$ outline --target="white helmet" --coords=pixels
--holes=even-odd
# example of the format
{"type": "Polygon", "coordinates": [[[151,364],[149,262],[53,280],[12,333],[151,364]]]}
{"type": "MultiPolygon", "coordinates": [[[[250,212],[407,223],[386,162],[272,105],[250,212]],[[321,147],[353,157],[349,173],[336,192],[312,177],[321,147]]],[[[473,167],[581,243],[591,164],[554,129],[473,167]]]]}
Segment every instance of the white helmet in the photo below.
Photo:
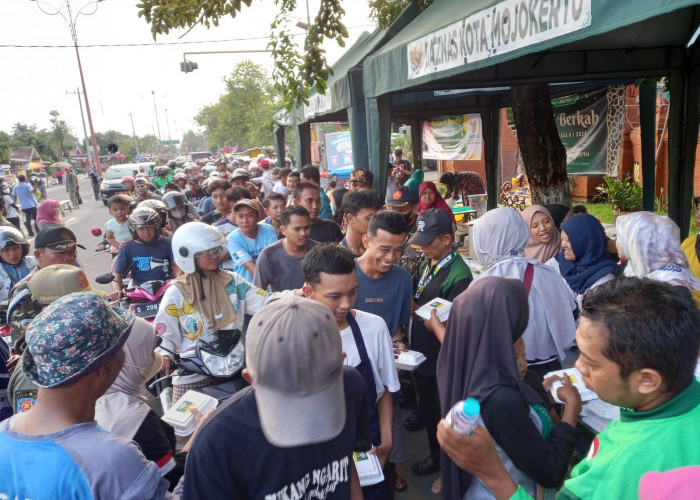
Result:
{"type": "Polygon", "coordinates": [[[196,269],[195,254],[222,246],[226,246],[226,240],[223,234],[219,230],[212,226],[199,222],[190,222],[179,227],[173,235],[172,242],[172,249],[175,261],[178,267],[184,272],[190,274],[194,273],[196,269]]]}

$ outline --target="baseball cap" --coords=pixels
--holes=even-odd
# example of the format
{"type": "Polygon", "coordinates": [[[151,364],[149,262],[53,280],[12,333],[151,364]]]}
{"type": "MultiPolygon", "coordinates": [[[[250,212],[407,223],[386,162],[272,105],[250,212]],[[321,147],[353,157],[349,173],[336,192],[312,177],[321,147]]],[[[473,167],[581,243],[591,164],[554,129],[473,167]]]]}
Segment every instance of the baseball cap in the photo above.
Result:
{"type": "Polygon", "coordinates": [[[261,159],[258,162],[261,169],[268,169],[270,166],[270,161],[265,158],[261,159]]]}
{"type": "Polygon", "coordinates": [[[355,182],[360,182],[368,184],[373,184],[373,173],[366,169],[356,169],[351,172],[349,180],[350,183],[355,182]]]}
{"type": "Polygon", "coordinates": [[[39,303],[45,305],[50,304],[62,297],[71,293],[91,290],[87,277],[82,269],[73,265],[63,264],[56,264],[38,270],[32,276],[28,282],[28,287],[34,300],[39,303]]]}
{"type": "Polygon", "coordinates": [[[246,337],[246,364],[254,382],[254,391],[263,434],[272,445],[283,447],[302,446],[331,440],[341,433],[346,421],[346,411],[343,378],[343,358],[341,340],[336,321],[327,307],[309,299],[297,297],[287,297],[271,303],[261,309],[252,317],[246,337]]]}
{"type": "Polygon", "coordinates": [[[241,207],[245,206],[253,209],[257,212],[259,212],[259,206],[255,200],[249,199],[242,199],[238,201],[237,201],[235,205],[234,206],[234,212],[241,207]]]}
{"type": "Polygon", "coordinates": [[[416,224],[417,230],[410,239],[408,243],[420,246],[424,246],[430,244],[438,235],[446,233],[452,233],[452,221],[449,215],[444,210],[434,208],[426,210],[418,215],[416,224]]]}
{"type": "Polygon", "coordinates": [[[418,193],[414,190],[405,186],[403,186],[393,192],[390,200],[387,201],[387,204],[392,205],[399,205],[409,203],[418,203],[419,199],[418,193]]]}
{"type": "Polygon", "coordinates": [[[75,234],[69,229],[65,227],[55,227],[45,229],[37,234],[34,244],[36,249],[47,248],[57,252],[63,252],[71,249],[77,247],[84,249],[86,248],[82,245],[78,244],[75,234]]]}
{"type": "Polygon", "coordinates": [[[26,348],[23,354],[22,368],[27,378],[40,387],[47,388],[60,387],[74,382],[107,363],[123,346],[130,332],[134,319],[133,313],[122,309],[109,307],[95,292],[80,292],[67,295],[56,300],[33,319],[26,331],[26,348]]]}

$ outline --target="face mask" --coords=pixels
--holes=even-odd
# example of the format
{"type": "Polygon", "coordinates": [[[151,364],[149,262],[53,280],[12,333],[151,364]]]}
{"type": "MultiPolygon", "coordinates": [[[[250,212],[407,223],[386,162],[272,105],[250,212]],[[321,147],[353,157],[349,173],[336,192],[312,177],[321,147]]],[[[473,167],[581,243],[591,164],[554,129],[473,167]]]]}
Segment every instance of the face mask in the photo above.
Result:
{"type": "Polygon", "coordinates": [[[171,216],[177,219],[180,219],[186,216],[187,212],[185,209],[181,208],[175,208],[170,211],[171,216]]]}

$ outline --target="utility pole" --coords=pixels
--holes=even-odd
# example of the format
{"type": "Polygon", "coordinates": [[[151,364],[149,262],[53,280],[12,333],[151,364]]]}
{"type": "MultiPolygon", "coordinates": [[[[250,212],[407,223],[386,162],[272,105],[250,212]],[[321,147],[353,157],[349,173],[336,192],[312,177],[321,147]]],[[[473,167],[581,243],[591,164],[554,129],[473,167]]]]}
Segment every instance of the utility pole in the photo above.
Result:
{"type": "Polygon", "coordinates": [[[166,123],[168,132],[168,138],[170,154],[172,157],[173,153],[173,147],[170,130],[169,123],[167,108],[165,108],[166,123]]]}
{"type": "Polygon", "coordinates": [[[82,101],[80,97],[82,93],[78,87],[75,92],[66,91],[66,94],[74,94],[78,96],[80,111],[82,123],[84,134],[84,147],[86,155],[89,159],[88,134],[87,133],[84,116],[83,112],[82,101]]]}
{"type": "Polygon", "coordinates": [[[155,113],[157,129],[158,129],[158,137],[160,144],[161,158],[165,157],[164,156],[164,151],[162,141],[161,133],[159,125],[158,113],[157,108],[156,102],[155,93],[156,92],[152,91],[152,95],[153,99],[155,113]]]}
{"type": "Polygon", "coordinates": [[[134,140],[137,156],[139,156],[140,155],[139,150],[138,139],[135,133],[134,123],[133,120],[133,116],[131,112],[129,112],[129,115],[131,120],[132,128],[132,132],[134,140]]]}

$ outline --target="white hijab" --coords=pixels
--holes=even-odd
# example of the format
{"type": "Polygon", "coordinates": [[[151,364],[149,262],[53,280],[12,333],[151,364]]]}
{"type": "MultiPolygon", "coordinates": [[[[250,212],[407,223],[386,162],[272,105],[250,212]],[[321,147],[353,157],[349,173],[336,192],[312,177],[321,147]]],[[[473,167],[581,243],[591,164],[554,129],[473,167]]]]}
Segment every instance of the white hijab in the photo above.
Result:
{"type": "Polygon", "coordinates": [[[125,362],[118,376],[103,396],[97,400],[95,419],[102,428],[116,435],[132,439],[138,431],[150,409],[145,394],[145,382],[150,379],[162,364],[162,358],[156,354],[154,359],[155,335],[155,330],[152,324],[141,318],[136,317],[130,334],[124,346],[125,354],[125,362]]]}
{"type": "Polygon", "coordinates": [[[529,322],[523,336],[526,347],[526,356],[528,360],[547,360],[557,355],[562,361],[565,356],[564,350],[574,344],[576,326],[572,311],[577,307],[571,292],[559,274],[552,268],[534,259],[525,259],[523,251],[530,237],[529,229],[520,214],[512,208],[504,207],[489,211],[478,219],[474,225],[474,246],[477,260],[484,266],[484,270],[477,279],[486,276],[497,276],[523,281],[528,262],[534,266],[533,279],[528,299],[529,305],[529,322]]]}

